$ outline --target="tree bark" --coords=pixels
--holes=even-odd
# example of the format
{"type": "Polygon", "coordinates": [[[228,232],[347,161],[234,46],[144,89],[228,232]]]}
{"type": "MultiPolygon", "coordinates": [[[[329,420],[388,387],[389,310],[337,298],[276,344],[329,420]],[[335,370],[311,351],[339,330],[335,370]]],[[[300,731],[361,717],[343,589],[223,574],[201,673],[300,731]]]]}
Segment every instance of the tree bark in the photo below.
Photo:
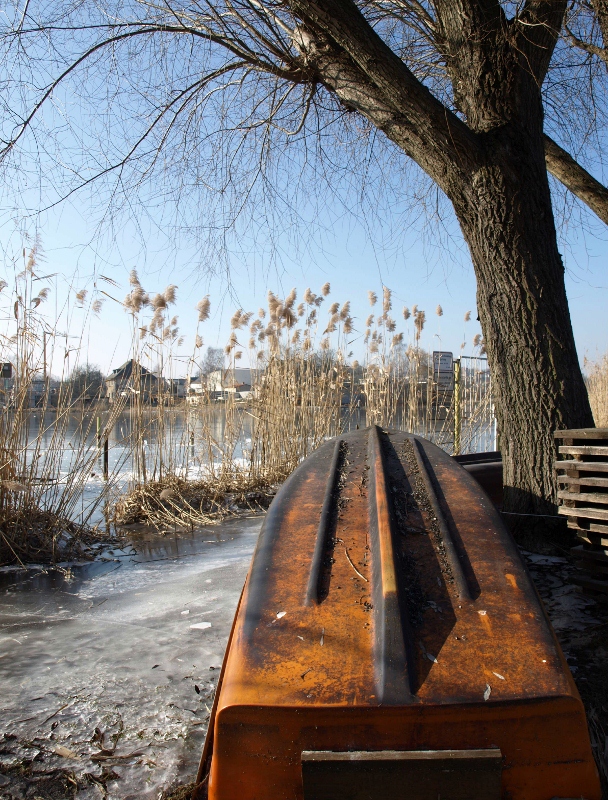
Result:
{"type": "Polygon", "coordinates": [[[604,46],[604,59],[606,62],[606,49],[608,46],[608,4],[607,0],[592,0],[592,6],[596,14],[599,24],[604,46]]]}
{"type": "Polygon", "coordinates": [[[497,403],[496,412],[504,465],[505,509],[527,513],[551,513],[555,511],[554,453],[553,431],[562,428],[595,426],[575,347],[564,283],[564,268],[558,249],[541,137],[507,125],[489,135],[486,148],[487,157],[474,172],[465,190],[451,198],[471,254],[477,279],[477,307],[484,335],[497,403]]]}

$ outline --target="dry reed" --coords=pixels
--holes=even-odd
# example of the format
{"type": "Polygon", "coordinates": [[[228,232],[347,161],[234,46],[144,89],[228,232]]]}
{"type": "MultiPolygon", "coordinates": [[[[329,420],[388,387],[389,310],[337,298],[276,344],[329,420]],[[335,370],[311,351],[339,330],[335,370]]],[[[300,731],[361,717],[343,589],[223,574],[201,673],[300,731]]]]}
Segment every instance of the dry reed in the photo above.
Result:
{"type": "MultiPolygon", "coordinates": [[[[267,307],[255,315],[240,308],[232,316],[230,337],[225,349],[226,375],[232,375],[248,349],[252,389],[247,402],[239,401],[235,391],[224,392],[222,406],[213,403],[209,385],[197,404],[176,411],[172,383],[177,366],[176,349],[182,344],[177,319],[171,311],[178,287],[171,285],[161,292],[146,292],[134,270],[129,277],[130,290],[121,305],[131,318],[130,370],[108,411],[96,416],[104,419],[99,431],[93,431],[94,416],[85,410],[84,397],[72,397],[65,375],[52,401],[47,366],[58,338],[57,330],[47,329],[38,309],[48,296],[49,287],[33,292],[37,251],[33,249],[15,280],[13,312],[16,332],[3,340],[2,361],[15,363],[16,377],[0,412],[0,557],[4,562],[66,558],[81,554],[96,533],[90,524],[91,514],[104,502],[106,519],[119,526],[142,522],[161,529],[213,522],[233,513],[266,508],[278,485],[323,441],[361,424],[400,427],[427,436],[451,452],[456,446],[454,392],[437,384],[431,355],[422,345],[427,313],[415,306],[403,309],[401,317],[413,327],[401,332],[392,314],[393,298],[389,287],[368,294],[371,310],[364,331],[356,331],[350,301],[330,302],[331,285],[327,282],[317,294],[307,288],[300,303],[295,288],[283,298],[269,291],[267,307]],[[128,419],[114,444],[123,452],[102,491],[84,508],[83,491],[100,455],[94,439],[106,440],[119,419],[128,419]],[[132,469],[128,491],[110,505],[110,489],[127,460],[132,469]],[[354,332],[363,333],[366,350],[362,363],[353,360],[348,348],[354,332]],[[43,374],[41,408],[31,408],[32,387],[43,374]]],[[[476,447],[492,420],[491,389],[487,372],[468,366],[460,393],[460,416],[466,420],[457,442],[461,451],[476,447]]],[[[203,343],[200,326],[210,319],[210,301],[207,295],[196,305],[197,327],[186,379],[192,378],[203,343]]],[[[73,296],[75,306],[85,308],[88,293],[80,288],[73,296]]],[[[101,313],[101,298],[88,300],[91,314],[101,313]]],[[[484,344],[477,336],[473,343],[479,353],[484,344]]],[[[1,294],[9,286],[0,282],[1,294]]]]}
{"type": "MultiPolygon", "coordinates": [[[[85,412],[84,397],[74,397],[66,372],[59,386],[53,389],[47,367],[62,335],[47,325],[39,307],[49,295],[49,287],[34,289],[38,278],[34,272],[39,254],[37,244],[27,253],[23,252],[24,266],[22,270],[15,269],[14,286],[2,281],[2,297],[12,310],[14,332],[0,337],[0,360],[12,370],[12,377],[3,378],[0,398],[0,563],[49,562],[83,556],[97,533],[89,522],[97,506],[106,499],[102,490],[95,501],[85,504],[83,498],[88,479],[97,468],[98,451],[91,446],[93,417],[85,412]]],[[[104,420],[104,427],[110,428],[120,408],[116,407],[104,420]]],[[[75,306],[85,303],[86,292],[80,289],[74,296],[75,306]]],[[[63,362],[67,371],[70,354],[78,349],[67,346],[67,337],[63,362]]]]}
{"type": "Polygon", "coordinates": [[[606,353],[595,362],[585,361],[585,367],[587,371],[586,383],[590,402],[596,427],[608,427],[608,353],[606,353]]]}
{"type": "MultiPolygon", "coordinates": [[[[174,440],[175,451],[165,453],[165,465],[155,480],[144,477],[116,506],[114,520],[120,525],[138,522],[163,527],[210,522],[240,510],[264,508],[278,486],[319,443],[358,424],[404,428],[432,439],[451,453],[454,448],[454,391],[436,384],[431,355],[421,345],[427,313],[416,306],[402,309],[405,322],[413,316],[413,337],[408,343],[391,315],[392,292],[383,286],[381,315],[370,314],[364,334],[366,352],[364,365],[349,360],[348,339],[354,329],[349,303],[330,302],[324,315],[321,307],[330,293],[330,285],[325,283],[318,296],[307,288],[299,305],[295,288],[283,299],[269,291],[267,309],[260,309],[256,318],[239,308],[232,316],[230,338],[225,348],[226,376],[232,375],[245,349],[249,350],[252,390],[246,403],[237,401],[235,391],[223,393],[221,432],[214,431],[218,406],[213,404],[210,390],[202,394],[197,405],[189,407],[187,430],[196,430],[188,444],[200,473],[190,480],[183,459],[184,441],[174,440]]],[[[491,389],[484,359],[475,364],[469,358],[460,392],[462,427],[457,448],[463,453],[478,446],[482,438],[488,438],[493,421],[491,389]]],[[[200,322],[209,317],[209,297],[197,305],[200,322]]],[[[379,301],[375,291],[367,293],[372,308],[379,301]]],[[[200,338],[199,330],[192,360],[194,365],[200,338]]],[[[473,345],[481,349],[481,336],[473,345]]],[[[437,316],[443,316],[443,309],[437,307],[437,316]]]]}

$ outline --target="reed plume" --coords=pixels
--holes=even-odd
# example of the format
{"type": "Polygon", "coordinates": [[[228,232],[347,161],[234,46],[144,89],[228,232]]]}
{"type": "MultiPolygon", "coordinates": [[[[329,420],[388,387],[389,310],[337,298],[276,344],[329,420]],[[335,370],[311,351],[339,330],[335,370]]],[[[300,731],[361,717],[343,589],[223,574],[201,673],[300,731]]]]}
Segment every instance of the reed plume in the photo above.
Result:
{"type": "Polygon", "coordinates": [[[198,312],[198,321],[202,322],[206,321],[209,317],[210,311],[210,302],[209,297],[207,294],[204,298],[197,303],[196,309],[198,312]]]}

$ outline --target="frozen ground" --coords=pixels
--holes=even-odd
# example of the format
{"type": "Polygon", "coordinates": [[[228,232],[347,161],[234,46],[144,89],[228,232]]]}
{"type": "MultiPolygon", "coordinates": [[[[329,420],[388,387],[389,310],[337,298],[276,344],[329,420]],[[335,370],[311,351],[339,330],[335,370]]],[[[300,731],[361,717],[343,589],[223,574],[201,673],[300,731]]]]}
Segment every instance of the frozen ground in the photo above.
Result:
{"type": "Polygon", "coordinates": [[[185,537],[153,536],[134,538],[132,547],[105,551],[106,560],[74,567],[66,571],[34,569],[24,572],[0,572],[0,798],[106,798],[113,800],[156,798],[176,784],[194,779],[226,640],[262,520],[258,517],[222,523],[185,537]]]}

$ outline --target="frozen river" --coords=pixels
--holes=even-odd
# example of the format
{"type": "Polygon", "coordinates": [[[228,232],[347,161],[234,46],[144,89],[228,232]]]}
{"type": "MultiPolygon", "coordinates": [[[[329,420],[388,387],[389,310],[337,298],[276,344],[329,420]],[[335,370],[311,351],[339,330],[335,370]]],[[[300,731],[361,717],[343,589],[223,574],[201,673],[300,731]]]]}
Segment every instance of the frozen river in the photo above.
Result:
{"type": "MultiPolygon", "coordinates": [[[[102,529],[109,529],[113,502],[144,479],[134,456],[136,449],[145,464],[147,480],[157,480],[162,471],[164,475],[173,473],[187,479],[198,479],[208,476],[211,456],[217,466],[225,456],[241,466],[248,464],[253,434],[253,415],[246,406],[238,406],[233,421],[228,421],[225,407],[209,405],[195,408],[169,408],[163,410],[161,427],[158,409],[148,408],[142,414],[141,419],[125,410],[114,418],[108,410],[91,411],[59,417],[33,409],[27,420],[27,445],[24,449],[23,480],[40,486],[38,501],[42,507],[57,508],[59,496],[65,497],[62,513],[75,521],[97,525],[102,529]],[[108,452],[108,478],[104,478],[102,450],[97,446],[97,427],[107,432],[108,452]]],[[[465,424],[462,431],[463,453],[495,449],[493,421],[482,423],[478,421],[472,426],[465,424]]],[[[452,452],[454,433],[449,424],[436,420],[429,431],[424,426],[417,432],[436,442],[448,452],[452,452]]],[[[346,432],[367,425],[364,409],[344,407],[341,425],[346,432]]]]}
{"type": "Polygon", "coordinates": [[[132,546],[105,551],[105,560],[74,567],[64,572],[55,569],[0,572],[0,798],[23,798],[157,798],[176,785],[194,779],[229,630],[262,521],[260,516],[227,522],[179,537],[146,534],[132,539],[132,546]]]}

